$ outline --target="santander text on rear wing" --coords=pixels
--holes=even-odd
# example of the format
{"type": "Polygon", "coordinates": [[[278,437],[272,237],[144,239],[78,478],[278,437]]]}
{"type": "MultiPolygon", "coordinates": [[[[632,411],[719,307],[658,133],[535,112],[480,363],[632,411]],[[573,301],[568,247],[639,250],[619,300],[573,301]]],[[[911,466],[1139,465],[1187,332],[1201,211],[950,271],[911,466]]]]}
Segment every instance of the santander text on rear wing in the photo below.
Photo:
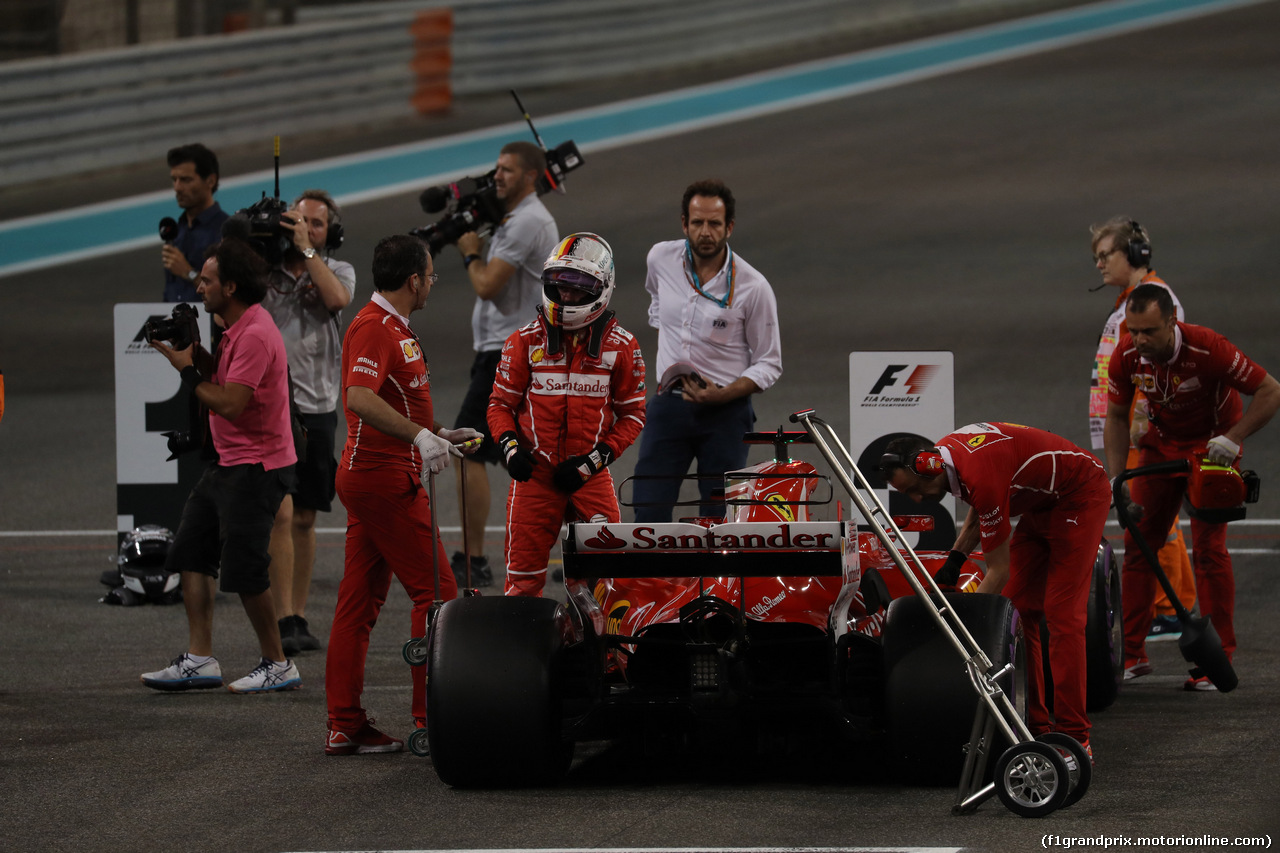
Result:
{"type": "Polygon", "coordinates": [[[729,522],[706,527],[691,523],[624,524],[571,523],[563,549],[565,575],[578,578],[619,577],[762,577],[783,576],[806,577],[839,577],[846,574],[846,566],[856,573],[857,560],[856,537],[851,541],[852,527],[844,521],[776,522],[729,522]]]}

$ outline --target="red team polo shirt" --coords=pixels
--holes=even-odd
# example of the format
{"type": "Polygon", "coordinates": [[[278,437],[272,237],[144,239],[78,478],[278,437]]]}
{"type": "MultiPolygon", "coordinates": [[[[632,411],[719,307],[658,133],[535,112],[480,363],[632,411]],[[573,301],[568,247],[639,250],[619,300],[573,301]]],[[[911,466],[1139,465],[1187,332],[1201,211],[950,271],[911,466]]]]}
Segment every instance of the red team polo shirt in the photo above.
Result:
{"type": "Polygon", "coordinates": [[[357,385],[371,389],[397,412],[417,424],[429,429],[434,426],[433,409],[429,391],[429,368],[417,338],[409,328],[407,320],[396,313],[385,299],[375,292],[372,299],[353,319],[345,335],[342,348],[342,391],[348,431],[341,462],[342,467],[355,471],[403,469],[416,477],[421,469],[421,459],[415,447],[369,426],[345,404],[348,386],[357,385]]]}
{"type": "Polygon", "coordinates": [[[1155,364],[1140,356],[1127,333],[1121,338],[1112,357],[1108,377],[1109,401],[1127,407],[1136,390],[1141,390],[1147,398],[1152,428],[1140,442],[1143,464],[1166,459],[1185,458],[1186,453],[1202,450],[1208,439],[1225,431],[1239,421],[1242,415],[1242,405],[1235,391],[1250,395],[1256,392],[1267,373],[1223,336],[1205,327],[1177,322],[1173,356],[1165,364],[1155,364]]]}
{"type": "Polygon", "coordinates": [[[1009,423],[993,422],[970,424],[944,437],[937,444],[945,460],[953,470],[948,472],[952,492],[972,506],[978,517],[983,550],[990,551],[1002,545],[1009,537],[1011,518],[1066,504],[1077,494],[1091,494],[1099,478],[1105,491],[1106,481],[1105,471],[1093,455],[1057,435],[1038,429],[1009,423]]]}

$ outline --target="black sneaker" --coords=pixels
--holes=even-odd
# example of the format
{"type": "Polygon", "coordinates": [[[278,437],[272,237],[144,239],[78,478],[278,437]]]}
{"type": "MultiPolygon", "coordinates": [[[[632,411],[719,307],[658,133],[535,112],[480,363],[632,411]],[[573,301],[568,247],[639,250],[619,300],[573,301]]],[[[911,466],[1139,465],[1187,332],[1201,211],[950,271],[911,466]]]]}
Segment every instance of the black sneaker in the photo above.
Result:
{"type": "Polygon", "coordinates": [[[294,618],[296,617],[287,616],[278,620],[278,624],[282,647],[285,654],[286,658],[290,658],[298,654],[301,649],[299,645],[294,618]]]}
{"type": "Polygon", "coordinates": [[[457,585],[461,590],[466,584],[466,560],[464,552],[454,552],[450,560],[450,567],[455,577],[457,585]]]}
{"type": "MultiPolygon", "coordinates": [[[[487,587],[493,585],[493,576],[487,558],[482,556],[473,556],[471,560],[471,576],[472,584],[476,587],[487,587]]],[[[466,555],[461,552],[454,552],[450,561],[450,566],[454,574],[458,587],[462,588],[466,586],[466,555]]]]}
{"type": "Polygon", "coordinates": [[[296,615],[290,617],[293,621],[294,635],[297,645],[300,651],[311,651],[320,650],[322,647],[321,641],[309,632],[307,620],[303,617],[296,615]]]}

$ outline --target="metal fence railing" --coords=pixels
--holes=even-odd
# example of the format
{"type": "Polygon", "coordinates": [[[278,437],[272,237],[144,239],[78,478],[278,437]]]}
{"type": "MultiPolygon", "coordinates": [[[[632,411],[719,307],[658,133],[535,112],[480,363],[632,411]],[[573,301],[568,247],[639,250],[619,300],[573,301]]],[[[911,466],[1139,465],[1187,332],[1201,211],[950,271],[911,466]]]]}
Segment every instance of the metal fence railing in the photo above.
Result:
{"type": "Polygon", "coordinates": [[[902,23],[982,10],[1032,10],[1061,0],[699,0],[696,27],[690,25],[688,0],[455,0],[451,3],[394,1],[298,8],[296,25],[67,56],[0,62],[0,186],[153,159],[170,146],[198,139],[213,147],[258,139],[269,133],[292,133],[365,123],[445,109],[452,96],[610,77],[729,58],[902,23]]]}

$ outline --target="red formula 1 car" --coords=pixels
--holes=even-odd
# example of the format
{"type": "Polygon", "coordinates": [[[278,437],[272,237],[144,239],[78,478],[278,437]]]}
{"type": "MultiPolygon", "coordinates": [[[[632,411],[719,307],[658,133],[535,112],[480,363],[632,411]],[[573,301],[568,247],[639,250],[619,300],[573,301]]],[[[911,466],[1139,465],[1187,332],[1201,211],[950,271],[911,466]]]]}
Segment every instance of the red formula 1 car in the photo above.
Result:
{"type": "MultiPolygon", "coordinates": [[[[889,754],[901,779],[918,782],[954,782],[960,774],[979,701],[963,662],[878,538],[849,520],[813,520],[815,505],[830,504],[831,486],[811,464],[788,459],[788,445],[807,434],[777,432],[747,438],[776,444],[776,459],[727,477],[728,519],[689,519],[667,524],[572,523],[563,547],[567,604],[549,599],[474,597],[447,602],[433,623],[427,649],[429,718],[426,735],[436,771],[447,784],[464,787],[553,783],[567,771],[576,741],[608,739],[651,731],[691,738],[728,732],[782,735],[826,724],[837,731],[887,737],[889,754]]],[[[944,597],[997,669],[1008,667],[1003,689],[1017,708],[1022,697],[1021,624],[1006,598],[970,592],[982,577],[981,560],[970,560],[944,597]]],[[[1098,705],[1110,704],[1120,677],[1118,575],[1104,542],[1095,569],[1097,588],[1091,602],[1090,667],[1097,672],[1098,705]]],[[[936,574],[948,552],[919,552],[924,570],[936,574]]],[[[904,531],[927,529],[932,517],[895,518],[904,531]]]]}

